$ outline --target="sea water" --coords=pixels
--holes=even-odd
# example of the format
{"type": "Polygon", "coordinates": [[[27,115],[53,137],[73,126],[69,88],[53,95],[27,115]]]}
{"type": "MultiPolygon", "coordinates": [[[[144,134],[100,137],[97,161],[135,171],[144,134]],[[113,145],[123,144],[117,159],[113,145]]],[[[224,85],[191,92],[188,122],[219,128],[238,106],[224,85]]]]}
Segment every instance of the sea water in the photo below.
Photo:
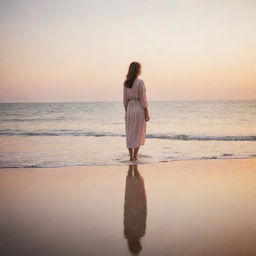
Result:
{"type": "MultiPolygon", "coordinates": [[[[0,103],[0,168],[45,167],[53,167],[77,165],[123,165],[128,163],[128,151],[126,147],[124,109],[122,102],[63,102],[59,103],[0,103]]],[[[141,164],[146,163],[185,160],[215,159],[224,158],[256,158],[256,101],[149,101],[150,120],[147,124],[147,136],[145,144],[141,146],[138,156],[141,164]]]]}

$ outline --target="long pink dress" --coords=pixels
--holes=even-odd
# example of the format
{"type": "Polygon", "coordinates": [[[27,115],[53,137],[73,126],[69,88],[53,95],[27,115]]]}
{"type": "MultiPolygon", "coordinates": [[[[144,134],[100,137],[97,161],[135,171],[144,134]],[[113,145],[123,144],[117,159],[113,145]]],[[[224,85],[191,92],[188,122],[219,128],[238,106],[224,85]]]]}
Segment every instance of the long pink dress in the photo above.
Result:
{"type": "Polygon", "coordinates": [[[146,89],[143,80],[136,78],[131,89],[124,86],[123,91],[123,104],[126,109],[127,106],[127,110],[125,116],[126,144],[127,148],[137,148],[141,145],[144,145],[145,141],[146,133],[146,124],[144,108],[148,107],[147,99],[146,94],[146,89]]]}

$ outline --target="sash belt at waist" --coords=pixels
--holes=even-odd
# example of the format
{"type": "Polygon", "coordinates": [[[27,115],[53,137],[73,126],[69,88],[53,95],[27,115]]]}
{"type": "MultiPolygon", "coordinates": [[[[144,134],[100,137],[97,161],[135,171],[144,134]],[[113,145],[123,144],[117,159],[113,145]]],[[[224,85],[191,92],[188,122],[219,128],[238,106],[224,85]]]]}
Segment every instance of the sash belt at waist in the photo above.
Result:
{"type": "Polygon", "coordinates": [[[136,100],[134,101],[141,101],[138,99],[128,99],[127,105],[130,101],[136,100]]]}

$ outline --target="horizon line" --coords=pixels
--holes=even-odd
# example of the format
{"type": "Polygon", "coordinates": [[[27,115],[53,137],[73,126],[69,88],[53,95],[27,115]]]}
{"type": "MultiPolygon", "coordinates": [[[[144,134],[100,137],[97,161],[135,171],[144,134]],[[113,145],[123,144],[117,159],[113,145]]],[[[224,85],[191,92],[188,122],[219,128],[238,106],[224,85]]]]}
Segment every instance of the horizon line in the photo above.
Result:
{"type": "MultiPolygon", "coordinates": [[[[0,104],[18,104],[37,103],[93,103],[102,102],[100,103],[107,102],[122,102],[122,100],[115,100],[109,101],[99,100],[97,101],[36,101],[34,102],[30,101],[26,102],[22,101],[20,102],[16,101],[10,102],[0,102],[0,104]]],[[[175,100],[171,99],[173,100],[147,100],[150,102],[160,102],[177,101],[181,101],[179,102],[186,101],[256,101],[256,99],[188,99],[184,100],[180,99],[175,100]]]]}

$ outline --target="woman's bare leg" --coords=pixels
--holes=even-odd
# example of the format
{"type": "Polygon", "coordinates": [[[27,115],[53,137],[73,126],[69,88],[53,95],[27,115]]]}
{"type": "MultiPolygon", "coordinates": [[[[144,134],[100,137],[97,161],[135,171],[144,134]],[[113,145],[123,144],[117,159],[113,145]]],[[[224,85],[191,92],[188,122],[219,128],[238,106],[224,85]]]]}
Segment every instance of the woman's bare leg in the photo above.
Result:
{"type": "Polygon", "coordinates": [[[134,148],[134,160],[138,160],[137,155],[138,152],[140,147],[136,148],[134,148]]]}
{"type": "Polygon", "coordinates": [[[133,149],[131,148],[129,148],[130,161],[133,161],[134,160],[133,153],[133,149]]]}

